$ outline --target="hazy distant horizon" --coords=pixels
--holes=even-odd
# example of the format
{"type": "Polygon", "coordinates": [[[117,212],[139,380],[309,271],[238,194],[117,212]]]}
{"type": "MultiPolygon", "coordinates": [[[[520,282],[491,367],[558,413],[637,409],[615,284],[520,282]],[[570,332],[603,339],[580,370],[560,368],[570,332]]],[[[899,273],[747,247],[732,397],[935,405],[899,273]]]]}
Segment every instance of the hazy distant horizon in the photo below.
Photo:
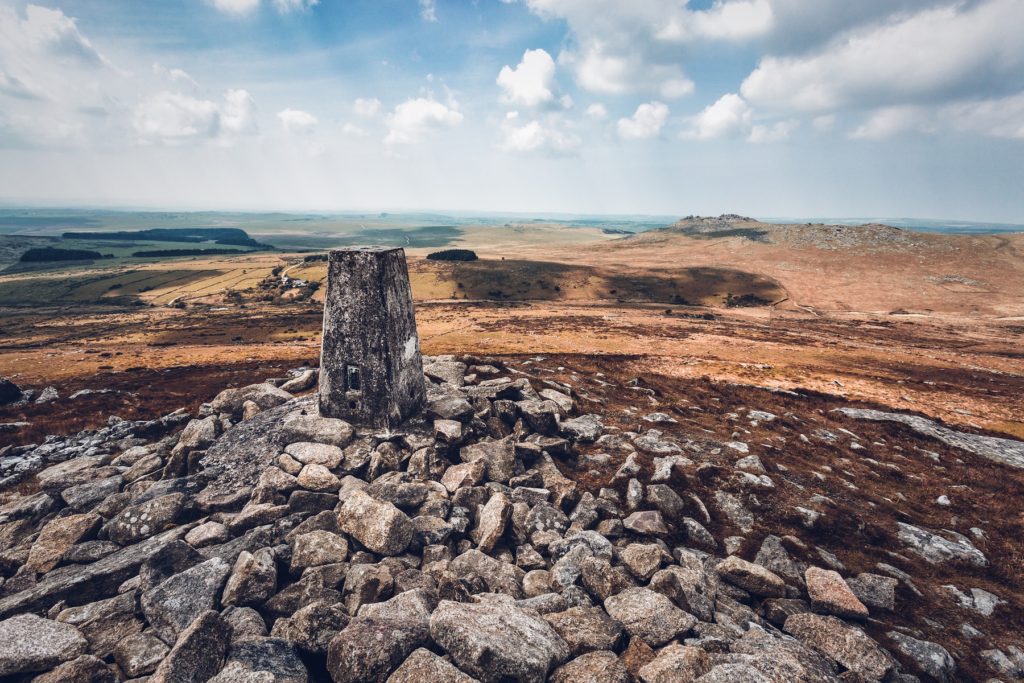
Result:
{"type": "MultiPolygon", "coordinates": [[[[156,209],[142,208],[10,205],[0,204],[0,230],[11,232],[19,229],[16,213],[32,214],[33,220],[24,224],[21,229],[36,228],[35,232],[48,229],[44,219],[50,217],[54,231],[71,228],[85,230],[112,226],[103,223],[87,224],[77,220],[90,215],[116,217],[121,229],[152,227],[146,217],[174,217],[188,224],[190,215],[210,220],[219,218],[222,225],[236,224],[240,227],[265,221],[263,228],[272,227],[275,216],[285,223],[297,220],[347,220],[360,219],[401,223],[409,227],[447,221],[462,225],[479,224],[498,224],[517,221],[563,223],[570,227],[608,227],[638,232],[668,225],[695,213],[663,214],[609,214],[529,211],[412,210],[265,211],[156,209]]],[[[1024,232],[1024,224],[944,218],[853,216],[755,216],[749,217],[768,223],[817,223],[843,225],[879,223],[917,231],[963,234],[987,234],[1007,232],[1024,232]]],[[[258,234],[260,226],[250,225],[258,234]]],[[[735,213],[724,212],[713,216],[735,213]]]]}

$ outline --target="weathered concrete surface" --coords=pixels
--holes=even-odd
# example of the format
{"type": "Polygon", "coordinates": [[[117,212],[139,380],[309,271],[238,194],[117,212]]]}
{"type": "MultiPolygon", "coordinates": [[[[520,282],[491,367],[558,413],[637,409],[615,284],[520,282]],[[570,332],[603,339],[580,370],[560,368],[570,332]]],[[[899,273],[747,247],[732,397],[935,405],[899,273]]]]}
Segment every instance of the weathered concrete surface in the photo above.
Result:
{"type": "Polygon", "coordinates": [[[382,427],[393,427],[422,410],[427,396],[404,250],[399,248],[360,247],[330,251],[327,289],[323,322],[319,402],[321,415],[382,427]]]}

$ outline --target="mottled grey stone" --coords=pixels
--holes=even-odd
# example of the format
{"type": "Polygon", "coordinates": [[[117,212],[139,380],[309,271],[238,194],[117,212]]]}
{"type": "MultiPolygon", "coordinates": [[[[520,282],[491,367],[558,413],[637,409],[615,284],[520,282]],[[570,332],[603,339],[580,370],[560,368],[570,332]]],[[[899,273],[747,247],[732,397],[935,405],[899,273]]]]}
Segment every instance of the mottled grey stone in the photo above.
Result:
{"type": "Polygon", "coordinates": [[[77,657],[86,651],[87,643],[85,638],[74,626],[42,618],[33,614],[23,614],[0,621],[0,676],[7,676],[12,674],[45,670],[77,657]]]}
{"type": "Polygon", "coordinates": [[[205,611],[215,608],[219,594],[231,570],[231,566],[221,558],[214,558],[172,576],[154,588],[143,593],[140,603],[142,611],[156,632],[166,643],[171,644],[177,640],[179,633],[205,611]]]}
{"type": "Polygon", "coordinates": [[[430,637],[451,656],[461,669],[487,683],[511,679],[528,683],[542,683],[551,669],[566,660],[570,654],[568,646],[555,630],[534,611],[521,609],[509,600],[496,600],[476,604],[447,601],[441,602],[430,618],[430,637]]]}
{"type": "Polygon", "coordinates": [[[358,423],[393,427],[421,411],[426,399],[426,389],[404,249],[398,248],[364,247],[333,250],[329,253],[327,290],[324,309],[319,398],[320,412],[324,416],[348,419],[358,423]]]}

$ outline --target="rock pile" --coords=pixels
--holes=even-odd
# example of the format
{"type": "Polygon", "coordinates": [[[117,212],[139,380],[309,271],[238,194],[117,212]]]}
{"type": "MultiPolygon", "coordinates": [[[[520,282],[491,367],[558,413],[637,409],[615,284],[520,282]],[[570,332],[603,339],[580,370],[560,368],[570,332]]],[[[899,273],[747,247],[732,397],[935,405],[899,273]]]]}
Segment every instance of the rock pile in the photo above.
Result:
{"type": "MultiPolygon", "coordinates": [[[[716,683],[957,680],[957,664],[942,646],[893,630],[898,659],[860,627],[895,608],[896,579],[872,573],[845,578],[831,567],[806,566],[793,559],[778,536],[766,537],[753,563],[733,554],[742,537],[716,538],[709,529],[711,512],[742,530],[755,523],[744,497],[722,490],[710,501],[685,490],[702,467],[655,428],[638,434],[605,427],[600,415],[578,415],[573,388],[554,382],[534,383],[494,363],[440,356],[424,360],[429,385],[427,415],[394,431],[365,430],[318,414],[314,396],[296,397],[273,383],[226,390],[191,419],[179,413],[151,423],[125,423],[18,453],[23,491],[0,506],[0,674],[27,681],[274,682],[569,682],[716,683]],[[590,443],[625,456],[605,487],[586,488],[562,472],[590,443]]],[[[965,537],[951,540],[912,526],[905,534],[927,556],[985,561],[965,537]]],[[[776,487],[756,455],[737,462],[737,487],[764,497],[776,487]]],[[[1024,651],[996,652],[1007,678],[1024,669],[1024,651]]],[[[316,373],[307,373],[293,391],[312,387],[316,373]]],[[[669,415],[651,414],[648,425],[675,422],[669,415]]],[[[962,600],[994,605],[986,596],[960,594],[962,600]]]]}

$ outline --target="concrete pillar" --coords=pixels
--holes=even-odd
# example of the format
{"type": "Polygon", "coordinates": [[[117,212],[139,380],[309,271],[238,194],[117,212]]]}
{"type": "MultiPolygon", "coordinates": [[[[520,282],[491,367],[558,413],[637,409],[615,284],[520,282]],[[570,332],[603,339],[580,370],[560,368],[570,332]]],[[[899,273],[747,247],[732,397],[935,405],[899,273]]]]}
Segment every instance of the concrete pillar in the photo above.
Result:
{"type": "Polygon", "coordinates": [[[410,286],[404,251],[400,248],[356,247],[329,251],[328,276],[323,324],[319,402],[321,415],[345,419],[353,423],[383,427],[394,427],[422,410],[425,401],[426,391],[410,286]]]}

